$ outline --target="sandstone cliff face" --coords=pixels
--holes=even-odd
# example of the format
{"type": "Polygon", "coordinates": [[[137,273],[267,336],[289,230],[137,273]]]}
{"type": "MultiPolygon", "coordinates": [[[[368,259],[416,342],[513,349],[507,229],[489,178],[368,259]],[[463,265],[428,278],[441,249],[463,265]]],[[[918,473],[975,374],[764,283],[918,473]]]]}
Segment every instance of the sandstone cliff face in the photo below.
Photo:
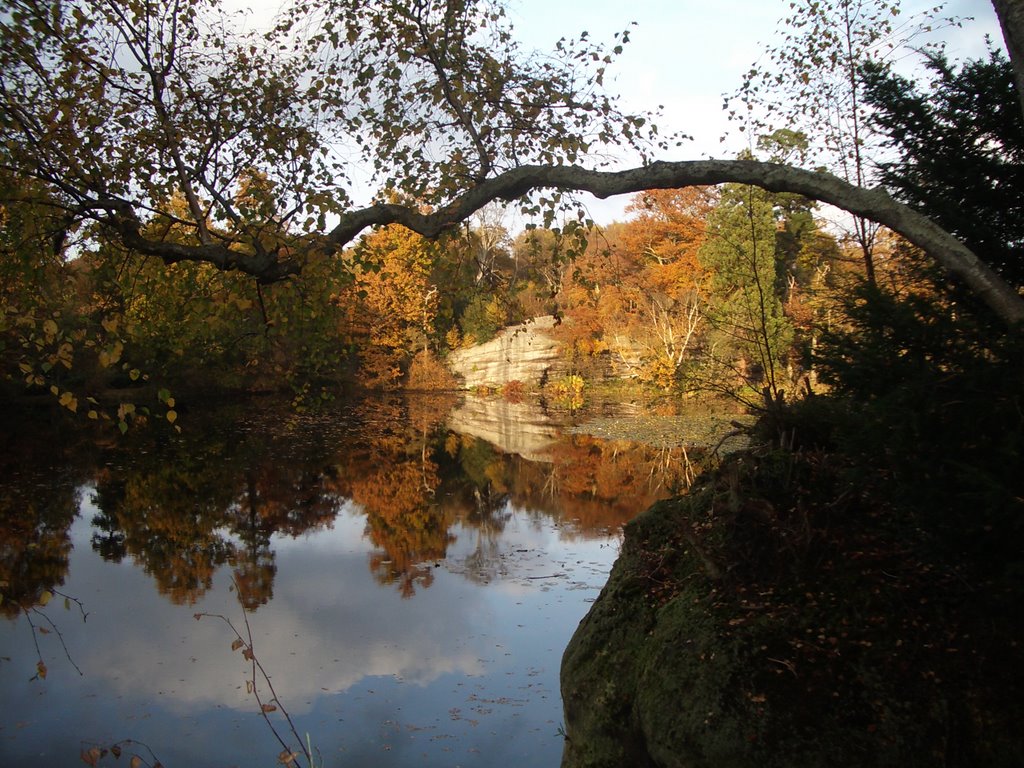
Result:
{"type": "Polygon", "coordinates": [[[540,385],[549,378],[562,375],[564,367],[559,358],[559,343],[545,332],[554,327],[555,319],[551,315],[531,319],[526,323],[505,328],[491,341],[466,349],[457,350],[449,355],[448,364],[453,373],[461,377],[465,388],[471,389],[482,386],[499,387],[511,381],[519,381],[529,385],[540,385]]]}

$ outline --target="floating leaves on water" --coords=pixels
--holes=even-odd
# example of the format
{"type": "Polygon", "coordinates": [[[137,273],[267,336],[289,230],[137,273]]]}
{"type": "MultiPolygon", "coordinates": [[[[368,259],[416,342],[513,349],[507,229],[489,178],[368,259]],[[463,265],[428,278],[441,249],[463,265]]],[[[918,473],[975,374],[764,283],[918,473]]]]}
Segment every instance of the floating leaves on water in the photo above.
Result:
{"type": "Polygon", "coordinates": [[[130,768],[140,768],[143,764],[142,759],[137,755],[133,755],[131,759],[129,764],[130,768]]]}
{"type": "Polygon", "coordinates": [[[82,761],[91,766],[96,766],[102,756],[102,751],[97,747],[93,747],[88,750],[82,750],[80,754],[82,761]]]}
{"type": "Polygon", "coordinates": [[[169,410],[166,415],[167,421],[172,424],[177,420],[177,414],[175,410],[169,410]]]}

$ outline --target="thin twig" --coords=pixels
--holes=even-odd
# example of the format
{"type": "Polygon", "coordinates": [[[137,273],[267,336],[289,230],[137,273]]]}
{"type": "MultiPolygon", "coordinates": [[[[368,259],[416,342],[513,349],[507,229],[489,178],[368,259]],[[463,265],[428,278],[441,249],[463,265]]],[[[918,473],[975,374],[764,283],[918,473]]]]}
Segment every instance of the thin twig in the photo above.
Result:
{"type": "MultiPolygon", "coordinates": [[[[38,659],[37,671],[40,669],[45,670],[45,663],[44,663],[36,634],[37,629],[31,618],[28,610],[22,607],[22,610],[30,627],[32,637],[38,659]]],[[[37,673],[37,675],[31,679],[36,680],[40,674],[37,673]]]]}
{"type": "Polygon", "coordinates": [[[32,612],[36,613],[44,618],[57,636],[69,661],[81,677],[85,675],[74,661],[66,644],[62,633],[52,619],[45,613],[33,607],[32,612]]]}
{"type": "MultiPolygon", "coordinates": [[[[243,618],[246,634],[242,635],[231,620],[222,614],[197,613],[193,616],[198,620],[204,617],[217,618],[224,622],[235,635],[236,639],[232,644],[232,650],[243,649],[243,655],[250,662],[251,668],[250,679],[251,691],[259,707],[260,713],[283,749],[282,755],[287,754],[292,755],[296,754],[283,738],[270,718],[269,713],[278,709],[286,721],[289,729],[304,754],[311,768],[315,765],[311,748],[305,745],[290,714],[278,696],[269,675],[257,657],[254,648],[252,630],[243,606],[243,618]],[[257,670],[271,695],[269,702],[265,703],[257,683],[257,670]]],[[[232,581],[236,596],[241,595],[236,581],[232,581]]]]}
{"type": "Polygon", "coordinates": [[[63,597],[67,600],[76,603],[78,606],[82,617],[83,623],[87,623],[88,612],[85,611],[83,603],[79,599],[61,592],[55,589],[49,590],[54,594],[63,597]]]}

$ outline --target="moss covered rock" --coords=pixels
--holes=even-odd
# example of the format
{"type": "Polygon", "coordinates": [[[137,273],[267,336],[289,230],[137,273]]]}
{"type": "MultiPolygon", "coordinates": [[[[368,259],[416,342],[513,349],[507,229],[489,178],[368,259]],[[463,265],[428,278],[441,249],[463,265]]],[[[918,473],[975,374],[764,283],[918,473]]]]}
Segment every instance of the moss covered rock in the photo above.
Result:
{"type": "Polygon", "coordinates": [[[934,546],[934,536],[867,493],[854,493],[845,467],[828,455],[767,452],[733,457],[688,496],[658,503],[627,527],[623,547],[606,586],[570,642],[563,657],[562,686],[567,732],[564,768],[631,766],[695,767],[766,766],[979,766],[1024,764],[1024,750],[1019,732],[1024,662],[1019,645],[1018,590],[1011,584],[988,576],[934,546]]]}

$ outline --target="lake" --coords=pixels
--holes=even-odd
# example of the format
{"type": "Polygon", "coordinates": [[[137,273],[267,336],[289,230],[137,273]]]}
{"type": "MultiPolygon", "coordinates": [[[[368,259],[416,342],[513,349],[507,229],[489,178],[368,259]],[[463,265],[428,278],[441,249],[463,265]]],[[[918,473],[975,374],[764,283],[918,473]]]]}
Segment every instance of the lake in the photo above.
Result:
{"type": "Polygon", "coordinates": [[[159,424],[118,439],[107,436],[79,440],[62,426],[7,420],[1,493],[0,654],[0,764],[5,766],[72,765],[127,765],[131,754],[167,767],[280,765],[302,740],[324,766],[558,766],[563,744],[558,673],[563,648],[603,585],[617,553],[622,525],[654,501],[682,490],[695,469],[679,439],[641,444],[589,434],[533,404],[423,396],[368,400],[302,416],[272,401],[244,401],[181,414],[181,434],[159,424]],[[97,752],[117,744],[122,758],[97,752]]]}

